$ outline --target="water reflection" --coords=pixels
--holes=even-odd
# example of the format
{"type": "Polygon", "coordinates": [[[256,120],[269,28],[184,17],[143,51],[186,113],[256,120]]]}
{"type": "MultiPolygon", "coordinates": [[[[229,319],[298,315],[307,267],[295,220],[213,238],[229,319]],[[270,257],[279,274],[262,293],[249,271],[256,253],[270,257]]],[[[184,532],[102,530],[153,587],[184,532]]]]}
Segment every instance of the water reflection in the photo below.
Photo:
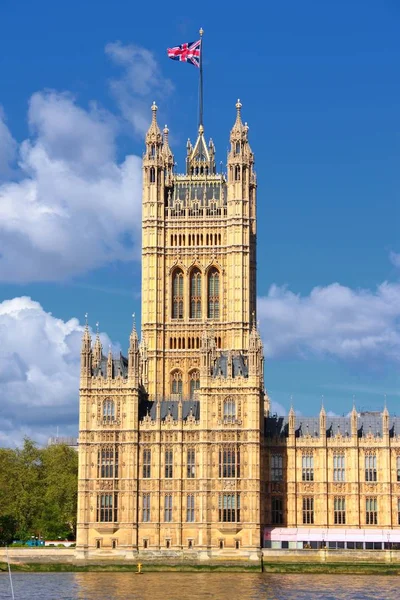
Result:
{"type": "MultiPolygon", "coordinates": [[[[398,600],[398,577],[386,576],[302,575],[276,575],[245,573],[241,574],[217,573],[146,573],[142,575],[131,573],[111,573],[96,573],[34,574],[14,573],[13,579],[16,600],[28,598],[35,600],[170,600],[218,598],[220,600],[315,600],[398,600]]],[[[5,574],[0,574],[0,600],[11,599],[8,578],[5,574]]]]}

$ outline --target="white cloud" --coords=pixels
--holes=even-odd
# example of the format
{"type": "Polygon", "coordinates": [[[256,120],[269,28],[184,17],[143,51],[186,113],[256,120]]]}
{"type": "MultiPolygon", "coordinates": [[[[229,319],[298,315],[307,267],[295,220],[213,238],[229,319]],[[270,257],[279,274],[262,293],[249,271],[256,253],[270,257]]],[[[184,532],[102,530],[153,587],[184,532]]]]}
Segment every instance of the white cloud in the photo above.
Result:
{"type": "MultiPolygon", "coordinates": [[[[0,402],[1,406],[0,429],[0,446],[18,444],[26,434],[41,443],[46,443],[49,436],[56,434],[57,426],[60,426],[60,435],[77,435],[78,425],[79,373],[80,350],[83,328],[75,317],[66,322],[53,316],[45,311],[40,304],[27,297],[20,297],[0,302],[0,335],[2,342],[0,350],[0,402]]],[[[103,346],[107,351],[110,340],[105,334],[101,334],[103,346]]]]}
{"type": "Polygon", "coordinates": [[[285,287],[271,286],[268,295],[258,299],[258,313],[267,357],[282,357],[295,356],[306,358],[313,356],[333,356],[342,359],[381,359],[400,360],[400,284],[383,282],[376,291],[366,290],[354,290],[336,283],[323,287],[315,287],[308,296],[301,296],[290,291],[285,287]]]}
{"type": "Polygon", "coordinates": [[[23,142],[19,149],[19,165],[22,176],[17,182],[4,183],[0,188],[0,280],[15,282],[61,280],[117,260],[129,260],[134,256],[136,243],[140,238],[141,182],[141,160],[135,156],[127,156],[119,165],[115,158],[115,139],[117,131],[115,118],[92,105],[88,111],[78,107],[71,95],[53,92],[35,93],[30,100],[28,115],[31,137],[23,142]]]}
{"type": "Polygon", "coordinates": [[[149,126],[149,115],[148,106],[150,101],[159,98],[164,98],[174,89],[171,81],[163,77],[153,54],[146,49],[133,45],[123,45],[120,41],[106,45],[106,52],[113,62],[123,68],[123,76],[119,79],[115,79],[110,82],[111,89],[125,118],[131,123],[136,133],[143,136],[149,126]]]}
{"type": "Polygon", "coordinates": [[[392,251],[389,256],[390,256],[390,260],[395,267],[400,268],[400,253],[396,253],[392,251]]]}
{"type": "Polygon", "coordinates": [[[13,172],[13,164],[16,158],[17,150],[17,143],[12,136],[10,131],[7,126],[5,120],[4,111],[0,105],[0,183],[4,177],[5,178],[10,177],[13,172]]]}

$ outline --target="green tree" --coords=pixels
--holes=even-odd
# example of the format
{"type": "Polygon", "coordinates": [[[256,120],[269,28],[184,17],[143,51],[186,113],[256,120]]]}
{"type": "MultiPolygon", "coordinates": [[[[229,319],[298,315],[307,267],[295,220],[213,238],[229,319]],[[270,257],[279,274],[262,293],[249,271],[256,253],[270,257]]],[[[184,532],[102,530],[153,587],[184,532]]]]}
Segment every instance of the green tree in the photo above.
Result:
{"type": "Polygon", "coordinates": [[[8,515],[3,515],[5,516],[0,516],[0,546],[10,545],[13,541],[15,537],[17,529],[17,522],[12,516],[8,515]]]}
{"type": "MultiPolygon", "coordinates": [[[[13,519],[16,524],[14,536],[20,539],[29,539],[32,535],[50,538],[64,538],[68,536],[74,538],[76,526],[78,457],[77,452],[63,445],[51,446],[41,450],[30,439],[25,439],[22,448],[13,450],[9,449],[0,449],[0,517],[13,519]]],[[[4,523],[11,525],[11,520],[4,523]]]]}

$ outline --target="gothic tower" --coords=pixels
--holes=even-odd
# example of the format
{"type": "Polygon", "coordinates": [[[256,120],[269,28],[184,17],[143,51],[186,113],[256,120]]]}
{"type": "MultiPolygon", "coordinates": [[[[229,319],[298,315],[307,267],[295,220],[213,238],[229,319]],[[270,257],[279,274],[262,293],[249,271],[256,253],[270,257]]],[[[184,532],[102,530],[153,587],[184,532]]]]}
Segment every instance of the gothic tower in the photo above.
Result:
{"type": "Polygon", "coordinates": [[[80,407],[80,450],[78,550],[84,553],[109,551],[123,553],[196,550],[204,560],[216,553],[235,552],[255,559],[261,543],[263,504],[261,480],[265,401],[263,379],[263,348],[256,324],[256,181],[253,156],[248,139],[248,126],[242,122],[240,101],[236,102],[236,118],[231,133],[226,174],[216,172],[214,143],[206,143],[202,124],[194,146],[188,141],[185,173],[176,173],[166,125],[162,133],[157,122],[157,108],[154,103],[143,160],[142,337],[140,344],[135,328],[131,335],[128,357],[104,357],[98,337],[92,350],[88,328],[83,338],[80,407]]]}

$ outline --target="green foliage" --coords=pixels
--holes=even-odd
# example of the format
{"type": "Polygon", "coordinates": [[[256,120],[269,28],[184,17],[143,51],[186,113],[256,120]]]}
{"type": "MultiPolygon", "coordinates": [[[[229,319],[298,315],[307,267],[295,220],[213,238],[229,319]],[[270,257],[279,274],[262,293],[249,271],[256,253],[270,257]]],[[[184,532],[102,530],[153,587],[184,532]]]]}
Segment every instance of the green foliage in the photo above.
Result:
{"type": "Polygon", "coordinates": [[[15,536],[17,528],[17,523],[13,516],[8,515],[4,515],[0,517],[0,546],[5,546],[11,544],[15,536]]]}
{"type": "Polygon", "coordinates": [[[68,538],[74,539],[76,527],[78,461],[77,452],[63,445],[56,445],[41,449],[29,439],[25,439],[23,447],[15,450],[7,449],[0,449],[0,546],[5,544],[1,532],[6,524],[9,528],[13,522],[12,538],[27,540],[33,535],[49,539],[68,538]],[[1,525],[5,518],[10,520],[1,525]]]}

